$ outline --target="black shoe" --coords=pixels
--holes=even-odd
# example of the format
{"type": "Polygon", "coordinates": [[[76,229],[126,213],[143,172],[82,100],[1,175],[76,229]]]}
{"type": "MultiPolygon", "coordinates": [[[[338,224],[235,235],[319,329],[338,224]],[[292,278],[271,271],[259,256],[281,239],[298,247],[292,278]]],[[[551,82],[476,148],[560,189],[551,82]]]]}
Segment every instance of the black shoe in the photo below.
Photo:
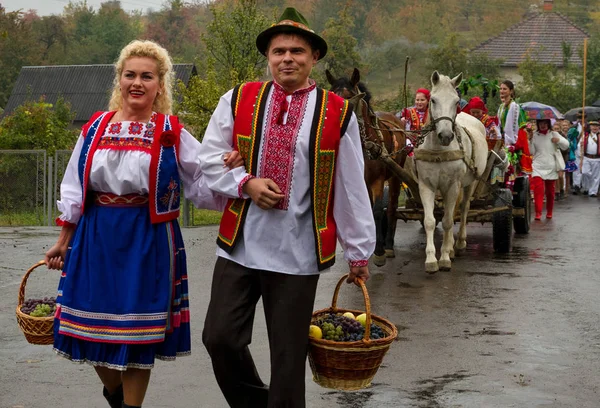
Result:
{"type": "Polygon", "coordinates": [[[590,194],[589,197],[597,197],[597,195],[595,194],[590,194]]]}

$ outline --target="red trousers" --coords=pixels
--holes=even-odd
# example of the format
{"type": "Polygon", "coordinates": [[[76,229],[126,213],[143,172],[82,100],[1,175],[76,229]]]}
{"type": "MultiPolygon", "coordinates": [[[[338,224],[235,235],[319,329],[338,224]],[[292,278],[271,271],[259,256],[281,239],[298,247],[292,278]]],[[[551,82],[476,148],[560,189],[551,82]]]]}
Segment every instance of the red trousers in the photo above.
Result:
{"type": "Polygon", "coordinates": [[[541,217],[543,206],[544,193],[546,197],[546,213],[547,217],[552,217],[554,203],[555,191],[555,186],[556,180],[544,180],[540,177],[533,177],[531,181],[533,189],[534,195],[534,200],[536,217],[541,217]]]}

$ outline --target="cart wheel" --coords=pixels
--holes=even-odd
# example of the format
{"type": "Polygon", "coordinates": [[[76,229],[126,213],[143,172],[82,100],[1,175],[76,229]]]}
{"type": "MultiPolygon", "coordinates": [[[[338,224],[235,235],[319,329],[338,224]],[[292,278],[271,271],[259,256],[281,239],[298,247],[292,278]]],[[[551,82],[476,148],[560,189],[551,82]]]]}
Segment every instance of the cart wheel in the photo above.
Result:
{"type": "Polygon", "coordinates": [[[515,180],[513,191],[514,193],[513,198],[513,207],[518,208],[523,208],[525,213],[524,216],[515,216],[513,220],[515,232],[519,234],[526,234],[529,232],[531,219],[531,200],[530,183],[528,177],[520,177],[515,180]]]}
{"type": "MultiPolygon", "coordinates": [[[[508,209],[495,212],[492,214],[493,236],[493,246],[495,252],[503,253],[507,253],[510,251],[512,244],[512,239],[513,219],[512,208],[508,208],[508,209]]],[[[494,207],[503,207],[511,203],[512,203],[512,193],[510,189],[502,188],[498,190],[498,195],[495,200],[494,207]]]]}

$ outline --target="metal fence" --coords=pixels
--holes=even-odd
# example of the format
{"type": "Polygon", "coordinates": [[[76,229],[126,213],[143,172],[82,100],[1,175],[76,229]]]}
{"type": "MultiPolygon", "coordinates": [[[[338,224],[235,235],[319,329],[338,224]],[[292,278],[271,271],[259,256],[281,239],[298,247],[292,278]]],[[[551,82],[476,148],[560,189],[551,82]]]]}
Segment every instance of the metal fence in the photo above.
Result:
{"type": "Polygon", "coordinates": [[[48,172],[48,163],[46,151],[42,150],[0,150],[0,217],[4,224],[13,225],[47,225],[49,218],[48,205],[49,199],[49,190],[46,186],[51,185],[51,178],[48,172]]]}
{"type": "MultiPolygon", "coordinates": [[[[0,225],[31,225],[50,226],[55,225],[54,219],[59,215],[55,201],[60,200],[60,186],[71,155],[71,150],[59,150],[52,156],[48,156],[46,150],[0,150],[0,225]]],[[[187,200],[183,200],[180,221],[184,227],[194,226],[194,213],[195,209],[187,200]]]]}

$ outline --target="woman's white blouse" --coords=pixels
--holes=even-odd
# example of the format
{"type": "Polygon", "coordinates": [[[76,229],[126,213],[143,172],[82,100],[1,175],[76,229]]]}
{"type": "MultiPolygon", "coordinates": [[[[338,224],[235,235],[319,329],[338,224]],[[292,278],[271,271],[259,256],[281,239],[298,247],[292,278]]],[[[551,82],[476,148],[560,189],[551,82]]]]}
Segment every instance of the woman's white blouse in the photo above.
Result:
{"type": "MultiPolygon", "coordinates": [[[[117,195],[136,194],[149,194],[150,147],[153,139],[146,136],[146,123],[124,121],[122,122],[109,123],[94,155],[91,167],[88,185],[89,190],[112,193],[117,195]]],[[[200,169],[199,155],[203,145],[183,128],[180,136],[179,173],[185,197],[189,199],[199,208],[222,210],[226,204],[227,198],[223,196],[216,196],[208,187],[200,169]]],[[[84,139],[80,134],[66,169],[60,190],[60,198],[57,202],[61,220],[72,223],[77,223],[81,217],[82,191],[78,170],[78,164],[84,139]]]]}

